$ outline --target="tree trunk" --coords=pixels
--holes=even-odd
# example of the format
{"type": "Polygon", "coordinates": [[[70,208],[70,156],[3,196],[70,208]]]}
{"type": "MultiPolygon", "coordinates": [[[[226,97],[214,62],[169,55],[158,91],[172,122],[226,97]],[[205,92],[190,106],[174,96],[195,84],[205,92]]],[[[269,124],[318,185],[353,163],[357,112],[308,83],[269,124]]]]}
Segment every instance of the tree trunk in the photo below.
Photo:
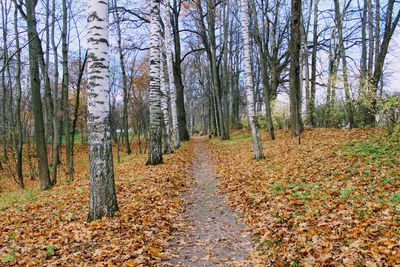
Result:
{"type": "Polygon", "coordinates": [[[161,53],[160,68],[160,79],[161,101],[161,109],[163,117],[164,132],[164,153],[167,154],[171,154],[173,151],[171,143],[171,131],[170,118],[168,106],[168,91],[166,86],[165,73],[165,66],[166,64],[165,59],[163,53],[161,53]]]}
{"type": "Polygon", "coordinates": [[[2,140],[2,159],[4,163],[8,163],[7,144],[7,129],[9,123],[7,113],[8,115],[7,108],[8,105],[7,100],[7,90],[5,74],[5,69],[8,63],[8,55],[6,39],[7,34],[6,31],[7,22],[6,21],[6,9],[5,4],[2,0],[1,4],[2,32],[4,47],[2,53],[3,65],[4,67],[1,73],[2,98],[2,130],[1,134],[2,140]]]}
{"type": "Polygon", "coordinates": [[[69,82],[68,59],[68,44],[67,40],[68,24],[68,13],[66,0],[62,0],[63,16],[63,27],[61,36],[62,42],[62,65],[63,69],[62,88],[63,114],[63,118],[64,134],[66,150],[66,155],[67,173],[70,180],[73,180],[73,168],[72,161],[71,142],[74,142],[71,139],[70,125],[69,110],[69,82]]]}
{"type": "Polygon", "coordinates": [[[100,0],[88,0],[88,36],[87,40],[88,54],[88,119],[89,141],[90,175],[90,199],[88,221],[99,219],[105,216],[112,217],[118,209],[115,189],[112,148],[110,128],[110,99],[109,76],[109,58],[108,53],[109,47],[108,36],[109,32],[108,28],[109,24],[108,15],[108,3],[100,0]]]}
{"type": "Polygon", "coordinates": [[[249,27],[248,16],[249,16],[247,0],[241,0],[241,15],[242,29],[243,39],[244,59],[245,75],[246,91],[247,109],[249,124],[251,130],[253,147],[254,158],[258,160],[264,158],[263,150],[260,136],[258,126],[257,117],[255,113],[254,104],[254,97],[253,82],[251,62],[250,40],[249,31],[249,27]]]}
{"type": "Polygon", "coordinates": [[[170,1],[166,0],[166,10],[165,14],[166,16],[164,20],[165,30],[164,36],[165,38],[165,46],[167,62],[168,76],[170,93],[171,99],[170,99],[172,118],[172,128],[174,139],[174,148],[177,149],[180,147],[180,134],[178,122],[177,105],[177,100],[175,80],[174,76],[173,61],[173,56],[172,41],[173,43],[171,32],[171,22],[170,5],[170,1]]]}
{"type": "Polygon", "coordinates": [[[40,92],[39,60],[40,54],[40,41],[37,34],[35,13],[36,1],[26,0],[26,11],[29,43],[29,56],[30,82],[32,102],[32,110],[34,119],[35,137],[40,179],[40,186],[41,190],[46,190],[50,188],[51,184],[49,174],[46,144],[44,129],[44,123],[42,109],[42,104],[40,92]]]}
{"type": "Polygon", "coordinates": [[[147,163],[149,165],[154,165],[163,163],[162,154],[162,129],[161,125],[162,121],[161,100],[160,83],[160,43],[161,32],[159,19],[160,15],[160,0],[152,0],[151,4],[150,41],[150,91],[149,95],[150,109],[150,113],[149,136],[150,136],[149,151],[147,163]]]}
{"type": "Polygon", "coordinates": [[[299,136],[301,132],[301,117],[299,107],[300,107],[299,103],[302,99],[299,99],[300,85],[300,81],[299,77],[300,71],[300,64],[299,60],[300,48],[300,24],[301,0],[291,0],[291,8],[292,12],[291,19],[291,27],[290,48],[289,46],[291,62],[290,63],[289,83],[290,91],[290,112],[291,132],[291,136],[294,137],[299,136]]]}
{"type": "Polygon", "coordinates": [[[350,94],[350,88],[348,80],[347,67],[347,62],[342,32],[343,28],[343,26],[342,21],[345,14],[345,10],[344,9],[343,14],[340,14],[339,4],[339,0],[334,0],[335,6],[335,14],[338,32],[339,49],[342,60],[343,81],[345,94],[345,105],[348,118],[349,126],[350,128],[354,128],[354,117],[351,97],[350,94]]]}
{"type": "Polygon", "coordinates": [[[124,137],[123,135],[125,145],[125,149],[128,155],[131,154],[129,139],[129,135],[128,112],[128,104],[129,100],[128,91],[128,81],[125,66],[124,54],[122,44],[121,28],[120,21],[120,17],[118,11],[117,4],[117,0],[113,0],[115,9],[114,13],[114,17],[116,24],[117,36],[118,50],[121,70],[122,78],[123,100],[123,121],[124,137]]]}
{"type": "Polygon", "coordinates": [[[386,56],[388,52],[389,45],[392,38],[394,32],[399,23],[400,17],[400,9],[398,10],[396,15],[393,20],[393,11],[395,0],[389,0],[387,7],[385,27],[383,38],[380,47],[379,52],[376,56],[376,62],[372,77],[370,77],[369,84],[370,85],[368,95],[371,102],[368,114],[366,121],[366,125],[375,126],[375,119],[377,100],[376,98],[377,96],[378,85],[382,77],[383,73],[383,68],[386,56]]]}
{"type": "Polygon", "coordinates": [[[181,60],[181,45],[179,25],[179,13],[181,2],[180,0],[178,5],[178,0],[173,0],[173,13],[174,15],[172,21],[174,22],[171,26],[173,33],[175,52],[175,57],[173,61],[174,71],[174,79],[176,87],[176,101],[178,121],[179,135],[180,141],[188,141],[190,138],[186,123],[186,115],[184,101],[184,88],[182,79],[181,60]]]}
{"type": "Polygon", "coordinates": [[[315,105],[316,83],[316,73],[317,55],[318,33],[318,4],[319,0],[314,0],[314,7],[313,15],[314,13],[313,24],[313,44],[311,58],[311,83],[309,100],[307,101],[308,109],[309,113],[308,114],[309,122],[312,127],[316,127],[315,114],[315,105]]]}
{"type": "Polygon", "coordinates": [[[219,80],[219,68],[217,65],[216,45],[215,24],[216,15],[215,8],[215,0],[207,0],[207,8],[208,30],[209,40],[208,44],[209,46],[209,50],[208,57],[210,62],[211,72],[212,87],[214,91],[214,96],[215,96],[218,121],[219,134],[222,140],[226,140],[228,138],[225,127],[225,124],[222,107],[222,92],[221,84],[219,80]]]}
{"type": "Polygon", "coordinates": [[[24,184],[22,166],[22,160],[23,153],[22,155],[23,145],[23,131],[21,117],[21,97],[22,93],[21,80],[21,56],[19,40],[18,23],[18,10],[19,9],[15,8],[14,13],[14,26],[16,49],[16,79],[16,87],[17,91],[16,106],[16,128],[17,144],[16,148],[17,161],[16,170],[18,179],[18,183],[21,188],[24,188],[24,184]]]}
{"type": "Polygon", "coordinates": [[[230,131],[229,104],[230,100],[229,95],[230,90],[229,89],[229,85],[230,77],[231,73],[228,72],[228,42],[229,36],[228,36],[230,20],[230,1],[228,0],[225,3],[224,1],[222,18],[224,19],[223,25],[223,33],[224,31],[223,37],[223,48],[224,46],[223,55],[222,78],[223,105],[223,113],[225,133],[225,138],[230,140],[229,129],[230,131]]]}
{"type": "Polygon", "coordinates": [[[57,178],[57,172],[58,166],[60,159],[59,157],[60,137],[59,109],[58,88],[58,80],[59,76],[58,65],[58,54],[57,45],[55,39],[55,32],[56,16],[55,12],[56,8],[56,1],[54,0],[52,2],[52,13],[51,36],[51,40],[54,57],[54,81],[53,102],[54,112],[52,120],[53,126],[53,132],[52,155],[52,169],[51,182],[53,185],[56,184],[57,178]]]}
{"type": "MultiPolygon", "coordinates": [[[[76,127],[79,113],[80,99],[80,95],[82,79],[84,73],[88,55],[86,50],[85,56],[83,60],[83,62],[80,67],[77,83],[76,90],[75,107],[73,120],[72,125],[71,140],[75,140],[76,127]]],[[[74,158],[74,142],[72,142],[71,145],[71,155],[72,161],[74,158]]],[[[83,139],[82,133],[81,134],[81,143],[83,139]]]]}
{"type": "Polygon", "coordinates": [[[252,16],[254,23],[254,36],[255,42],[257,46],[260,60],[260,69],[262,77],[265,111],[266,121],[266,125],[270,140],[275,140],[275,136],[273,123],[272,116],[271,99],[271,95],[269,81],[269,76],[267,72],[268,65],[267,58],[267,51],[265,51],[263,45],[258,27],[258,22],[257,15],[255,7],[254,0],[251,0],[250,5],[251,3],[252,16]]]}

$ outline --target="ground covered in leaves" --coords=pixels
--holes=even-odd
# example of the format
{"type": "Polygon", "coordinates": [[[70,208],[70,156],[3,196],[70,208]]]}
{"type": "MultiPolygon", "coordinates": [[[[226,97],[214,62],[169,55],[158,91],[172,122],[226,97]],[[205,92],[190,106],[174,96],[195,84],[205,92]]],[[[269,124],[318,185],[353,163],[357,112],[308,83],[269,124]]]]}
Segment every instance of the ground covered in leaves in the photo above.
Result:
{"type": "MultiPolygon", "coordinates": [[[[253,263],[243,263],[250,266],[333,266],[400,266],[400,132],[387,136],[385,132],[377,129],[361,130],[307,129],[302,136],[300,146],[297,139],[289,139],[289,132],[277,130],[277,140],[269,141],[263,132],[265,160],[253,161],[250,135],[244,130],[233,133],[229,141],[201,139],[200,152],[198,140],[191,141],[173,155],[165,156],[165,164],[157,166],[145,166],[146,155],[121,155],[121,163],[115,162],[117,193],[120,210],[115,217],[87,223],[88,201],[88,159],[86,146],[76,146],[76,176],[74,181],[67,180],[61,168],[59,183],[49,191],[39,192],[37,180],[27,180],[27,190],[15,190],[16,185],[12,178],[12,168],[5,169],[0,175],[0,265],[30,266],[47,265],[74,266],[144,266],[185,264],[197,254],[199,261],[221,263],[221,256],[209,249],[230,243],[234,251],[236,242],[230,242],[232,233],[239,237],[244,229],[248,229],[255,242],[255,248],[250,251],[253,263]],[[244,215],[247,226],[231,231],[222,226],[221,236],[213,240],[214,225],[229,225],[235,222],[234,218],[225,223],[223,218],[228,210],[212,206],[217,202],[221,206],[220,194],[213,194],[210,186],[225,194],[233,209],[244,215]],[[167,243],[172,240],[178,241],[178,249],[171,250],[167,243]],[[180,237],[182,228],[189,229],[193,235],[180,237]],[[174,254],[185,255],[184,261],[174,261],[174,254]],[[193,224],[188,223],[188,216],[193,218],[193,224]],[[196,247],[201,251],[195,255],[196,247]],[[204,206],[204,213],[198,210],[204,206]]],[[[24,168],[25,177],[38,175],[28,163],[24,168]]],[[[224,262],[245,257],[240,256],[224,262]]]]}
{"type": "Polygon", "coordinates": [[[117,197],[120,210],[113,219],[107,218],[90,223],[86,222],[89,196],[88,161],[87,147],[78,147],[76,155],[76,180],[67,182],[62,175],[58,184],[49,191],[39,193],[37,181],[27,181],[27,189],[10,192],[11,188],[17,188],[5,172],[0,173],[2,188],[0,195],[0,265],[35,266],[42,265],[77,266],[92,266],[98,263],[110,266],[149,266],[160,262],[166,239],[178,225],[176,225],[182,210],[181,192],[188,188],[191,180],[186,170],[193,150],[190,142],[176,153],[164,157],[165,164],[156,166],[145,166],[146,155],[121,155],[121,163],[115,163],[117,197]]]}
{"type": "Polygon", "coordinates": [[[251,158],[251,138],[245,130],[233,134],[230,141],[222,141],[215,139],[209,144],[220,178],[220,190],[229,196],[230,204],[244,211],[247,220],[257,241],[258,261],[268,265],[306,265],[387,266],[400,264],[400,152],[399,131],[389,137],[382,131],[374,129],[370,130],[350,130],[317,129],[306,130],[299,145],[297,140],[289,139],[289,132],[278,131],[276,141],[269,141],[263,136],[265,160],[256,161],[251,158]]]}

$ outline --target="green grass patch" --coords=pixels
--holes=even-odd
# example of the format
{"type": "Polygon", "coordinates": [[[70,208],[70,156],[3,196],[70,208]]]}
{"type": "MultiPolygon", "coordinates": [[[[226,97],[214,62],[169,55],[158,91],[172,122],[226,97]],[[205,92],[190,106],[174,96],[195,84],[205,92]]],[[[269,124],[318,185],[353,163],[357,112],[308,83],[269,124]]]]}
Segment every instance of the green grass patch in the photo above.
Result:
{"type": "Polygon", "coordinates": [[[15,261],[15,256],[16,252],[14,249],[12,250],[1,258],[1,262],[5,264],[7,263],[11,263],[15,261]]]}
{"type": "Polygon", "coordinates": [[[354,190],[353,188],[344,188],[340,190],[340,194],[339,197],[343,199],[348,199],[353,194],[354,190]]]}
{"type": "Polygon", "coordinates": [[[31,202],[35,201],[36,198],[38,193],[39,193],[39,189],[32,189],[28,190],[20,190],[11,192],[1,193],[0,196],[0,210],[4,210],[8,208],[13,205],[18,203],[20,205],[16,207],[18,208],[21,205],[27,202],[31,202]]]}
{"type": "MultiPolygon", "coordinates": [[[[381,133],[360,142],[353,142],[348,144],[344,146],[343,151],[344,156],[352,156],[361,157],[365,158],[367,163],[377,163],[380,167],[382,164],[386,165],[390,165],[395,163],[399,163],[399,151],[400,143],[399,136],[395,134],[388,136],[381,133]]],[[[366,172],[368,173],[368,169],[366,172]]]]}
{"type": "Polygon", "coordinates": [[[249,133],[240,131],[241,132],[233,133],[231,134],[229,140],[222,140],[219,138],[213,138],[212,141],[215,144],[225,146],[231,146],[235,145],[251,140],[251,136],[249,133]]]}
{"type": "Polygon", "coordinates": [[[399,204],[400,202],[400,193],[396,193],[392,195],[389,200],[394,204],[399,204]]]}

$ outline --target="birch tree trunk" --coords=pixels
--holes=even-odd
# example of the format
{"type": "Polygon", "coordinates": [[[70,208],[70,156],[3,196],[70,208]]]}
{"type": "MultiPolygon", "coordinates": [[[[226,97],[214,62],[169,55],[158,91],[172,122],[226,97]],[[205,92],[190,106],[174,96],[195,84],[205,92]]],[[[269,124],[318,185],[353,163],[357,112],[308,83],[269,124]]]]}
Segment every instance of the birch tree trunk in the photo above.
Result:
{"type": "Polygon", "coordinates": [[[170,154],[173,152],[171,142],[171,131],[170,118],[168,106],[168,92],[166,84],[165,75],[165,61],[164,56],[161,52],[160,76],[160,80],[161,100],[161,108],[163,116],[164,130],[164,153],[166,154],[170,154]]]}
{"type": "Polygon", "coordinates": [[[149,133],[150,137],[148,158],[147,165],[154,165],[163,163],[162,154],[162,129],[161,124],[162,120],[161,103],[160,80],[160,39],[161,35],[160,24],[160,0],[151,0],[150,29],[150,91],[149,95],[150,109],[150,116],[149,133]]]}
{"type": "Polygon", "coordinates": [[[248,6],[247,0],[241,0],[241,15],[242,29],[243,39],[244,57],[245,79],[247,107],[248,118],[252,136],[253,151],[255,159],[263,159],[264,157],[258,126],[257,118],[255,113],[254,102],[254,97],[253,82],[251,62],[250,53],[251,55],[250,46],[249,26],[248,17],[249,17],[248,6]]]}
{"type": "Polygon", "coordinates": [[[88,120],[89,142],[90,174],[90,197],[88,221],[99,219],[105,216],[112,217],[118,208],[115,189],[112,149],[110,126],[110,99],[109,76],[109,48],[108,37],[109,31],[108,6],[108,2],[100,0],[88,0],[88,63],[88,120]]]}
{"type": "Polygon", "coordinates": [[[173,42],[171,30],[171,23],[170,4],[170,0],[166,0],[165,5],[165,16],[164,21],[165,29],[164,33],[165,41],[165,46],[167,63],[168,75],[168,79],[171,99],[170,100],[171,105],[172,121],[172,129],[174,140],[174,148],[177,149],[180,147],[180,141],[178,119],[177,111],[176,94],[176,88],[173,70],[173,51],[172,46],[173,42]]]}

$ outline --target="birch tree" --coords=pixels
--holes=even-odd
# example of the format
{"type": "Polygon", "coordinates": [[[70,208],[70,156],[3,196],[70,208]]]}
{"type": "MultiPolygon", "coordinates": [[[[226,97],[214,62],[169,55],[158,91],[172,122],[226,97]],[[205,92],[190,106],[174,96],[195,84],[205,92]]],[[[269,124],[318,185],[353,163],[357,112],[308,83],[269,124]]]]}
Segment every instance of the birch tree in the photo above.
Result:
{"type": "Polygon", "coordinates": [[[108,2],[100,0],[88,0],[88,36],[87,40],[88,58],[88,120],[89,142],[90,174],[90,197],[88,221],[102,218],[103,216],[112,217],[118,209],[115,188],[112,149],[110,126],[110,98],[109,75],[109,48],[108,37],[109,31],[108,6],[108,2]]]}
{"type": "Polygon", "coordinates": [[[165,59],[163,53],[161,53],[160,74],[160,79],[161,101],[161,108],[163,117],[164,129],[164,152],[165,154],[169,154],[173,152],[171,142],[171,128],[170,121],[169,108],[168,101],[169,103],[167,85],[165,77],[165,59]]]}
{"type": "Polygon", "coordinates": [[[249,124],[252,136],[252,141],[254,157],[256,159],[263,159],[264,157],[258,126],[257,118],[255,112],[254,101],[254,97],[253,82],[251,61],[250,54],[251,54],[250,47],[249,25],[248,18],[249,17],[248,6],[247,0],[241,0],[241,11],[242,33],[243,39],[244,59],[245,81],[246,91],[247,109],[249,124]]]}
{"type": "Polygon", "coordinates": [[[164,29],[165,47],[167,64],[168,76],[168,80],[170,93],[170,97],[172,120],[172,129],[174,140],[174,148],[176,149],[180,147],[180,140],[178,122],[177,108],[176,99],[176,88],[173,70],[173,50],[172,48],[173,42],[171,30],[171,23],[170,4],[170,0],[165,0],[165,14],[164,21],[165,31],[164,29]]]}
{"type": "Polygon", "coordinates": [[[151,4],[150,23],[150,96],[149,94],[150,113],[149,136],[150,136],[148,160],[146,164],[153,165],[160,164],[163,162],[162,155],[162,131],[161,124],[162,120],[161,103],[160,80],[160,39],[161,35],[160,24],[160,0],[152,0],[151,4]]]}

